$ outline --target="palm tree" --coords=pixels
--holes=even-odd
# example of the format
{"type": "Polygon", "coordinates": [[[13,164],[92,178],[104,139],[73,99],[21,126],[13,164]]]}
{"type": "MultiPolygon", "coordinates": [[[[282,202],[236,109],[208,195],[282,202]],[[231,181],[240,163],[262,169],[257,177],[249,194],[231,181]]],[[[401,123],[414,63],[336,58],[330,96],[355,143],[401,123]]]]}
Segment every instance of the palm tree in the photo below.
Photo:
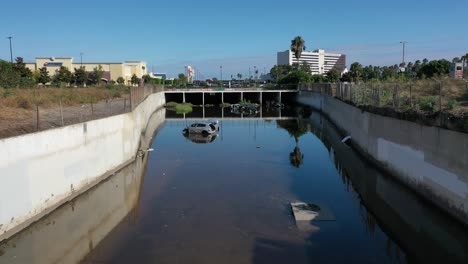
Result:
{"type": "Polygon", "coordinates": [[[297,65],[299,65],[299,60],[303,51],[306,49],[305,45],[305,41],[303,40],[301,36],[296,36],[291,42],[291,46],[290,48],[293,53],[294,51],[294,54],[298,62],[297,65]]]}

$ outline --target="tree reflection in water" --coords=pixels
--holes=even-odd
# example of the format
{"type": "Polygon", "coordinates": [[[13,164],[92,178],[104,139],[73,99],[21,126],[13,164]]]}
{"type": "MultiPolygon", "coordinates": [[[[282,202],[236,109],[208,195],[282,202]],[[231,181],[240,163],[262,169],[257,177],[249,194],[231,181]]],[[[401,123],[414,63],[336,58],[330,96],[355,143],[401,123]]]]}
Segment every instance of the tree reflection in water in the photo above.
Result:
{"type": "Polygon", "coordinates": [[[302,154],[299,147],[297,145],[292,152],[290,154],[290,161],[291,165],[292,165],[297,168],[302,164],[304,156],[304,154],[302,154]]]}
{"type": "Polygon", "coordinates": [[[302,119],[294,119],[290,120],[276,120],[278,127],[285,129],[291,137],[294,137],[296,145],[292,152],[291,152],[289,156],[291,165],[297,168],[302,164],[304,159],[304,155],[301,151],[299,147],[299,138],[308,132],[309,130],[307,126],[302,119]]]}

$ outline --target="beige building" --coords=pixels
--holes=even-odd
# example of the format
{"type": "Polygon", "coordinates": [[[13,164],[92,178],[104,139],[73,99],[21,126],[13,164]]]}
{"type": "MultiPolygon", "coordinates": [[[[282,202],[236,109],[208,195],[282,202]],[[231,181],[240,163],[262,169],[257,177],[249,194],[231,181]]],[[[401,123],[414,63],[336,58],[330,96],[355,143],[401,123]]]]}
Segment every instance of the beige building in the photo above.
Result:
{"type": "Polygon", "coordinates": [[[84,67],[86,71],[91,72],[95,68],[101,66],[104,73],[103,79],[107,81],[111,80],[116,81],[120,77],[122,77],[129,83],[133,74],[140,78],[144,75],[148,74],[147,69],[146,62],[140,61],[128,61],[116,63],[114,62],[96,62],[90,63],[86,62],[80,63],[82,62],[75,63],[71,57],[37,57],[35,63],[26,63],[26,67],[33,71],[38,70],[43,67],[47,68],[50,75],[54,75],[57,70],[62,66],[67,67],[72,72],[74,72],[75,68],[84,67]]]}

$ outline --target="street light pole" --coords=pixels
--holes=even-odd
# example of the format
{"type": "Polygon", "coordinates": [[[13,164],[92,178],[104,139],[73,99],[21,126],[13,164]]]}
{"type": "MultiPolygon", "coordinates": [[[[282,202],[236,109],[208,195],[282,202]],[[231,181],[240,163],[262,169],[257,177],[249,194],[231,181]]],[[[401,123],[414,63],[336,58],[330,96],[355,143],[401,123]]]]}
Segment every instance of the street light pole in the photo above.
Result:
{"type": "Polygon", "coordinates": [[[9,40],[10,47],[10,51],[11,63],[13,63],[12,47],[12,37],[10,36],[6,38],[10,39],[9,40]]]}
{"type": "Polygon", "coordinates": [[[403,45],[402,62],[404,65],[405,63],[405,47],[406,43],[409,43],[405,41],[403,41],[399,42],[403,45]]]}
{"type": "Polygon", "coordinates": [[[222,64],[220,67],[220,74],[221,88],[223,86],[223,82],[222,71],[222,64]]]}
{"type": "Polygon", "coordinates": [[[83,61],[82,63],[83,52],[80,52],[80,67],[81,69],[82,65],[83,61]]]}

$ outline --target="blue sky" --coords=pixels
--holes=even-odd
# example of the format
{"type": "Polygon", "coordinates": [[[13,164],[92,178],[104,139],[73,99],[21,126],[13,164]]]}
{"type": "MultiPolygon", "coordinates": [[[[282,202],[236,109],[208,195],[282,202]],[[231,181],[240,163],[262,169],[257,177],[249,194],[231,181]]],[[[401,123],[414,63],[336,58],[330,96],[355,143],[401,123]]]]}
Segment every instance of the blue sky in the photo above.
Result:
{"type": "Polygon", "coordinates": [[[468,37],[466,25],[468,10],[468,0],[451,1],[430,0],[404,1],[339,1],[335,0],[323,1],[300,0],[291,2],[279,1],[182,1],[113,1],[103,0],[87,1],[37,1],[28,0],[24,1],[7,1],[1,4],[0,13],[0,48],[0,59],[9,59],[9,49],[7,36],[13,36],[14,56],[23,56],[28,62],[42,56],[70,56],[78,60],[80,52],[84,53],[83,61],[106,61],[143,60],[156,72],[166,72],[173,77],[184,70],[184,65],[193,65],[205,78],[220,77],[219,66],[223,65],[224,77],[240,72],[246,77],[249,67],[257,66],[261,72],[268,71],[276,62],[276,52],[287,50],[291,39],[298,35],[305,39],[308,50],[321,48],[331,52],[346,53],[348,65],[357,60],[363,64],[384,65],[399,63],[401,59],[401,40],[407,41],[407,60],[444,58],[451,59],[468,51],[468,37]]]}

